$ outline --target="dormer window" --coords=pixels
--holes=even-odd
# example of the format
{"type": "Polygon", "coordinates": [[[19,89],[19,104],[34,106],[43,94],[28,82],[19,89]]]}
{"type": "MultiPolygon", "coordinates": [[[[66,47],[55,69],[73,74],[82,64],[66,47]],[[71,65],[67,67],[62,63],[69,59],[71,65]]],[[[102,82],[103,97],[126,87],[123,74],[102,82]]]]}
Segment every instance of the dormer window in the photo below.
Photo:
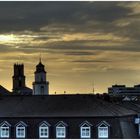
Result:
{"type": "Polygon", "coordinates": [[[139,125],[138,126],[138,134],[140,137],[140,114],[138,114],[138,115],[135,119],[135,124],[139,125]]]}
{"type": "Polygon", "coordinates": [[[16,126],[16,138],[25,138],[26,136],[26,128],[27,126],[24,122],[20,121],[16,126]]]}
{"type": "Polygon", "coordinates": [[[67,124],[62,121],[61,121],[57,123],[56,128],[56,138],[66,138],[66,130],[67,124]]]}
{"type": "Polygon", "coordinates": [[[80,126],[80,137],[83,138],[91,138],[91,127],[92,125],[87,121],[83,122],[80,126]]]}
{"type": "Polygon", "coordinates": [[[9,138],[10,136],[10,129],[11,125],[6,121],[5,121],[1,123],[0,126],[0,137],[3,138],[9,138]]]}
{"type": "Polygon", "coordinates": [[[39,138],[49,138],[49,130],[50,124],[45,121],[44,121],[40,124],[39,129],[39,138]]]}
{"type": "Polygon", "coordinates": [[[98,125],[98,138],[108,138],[109,136],[109,124],[107,122],[103,121],[98,125]]]}

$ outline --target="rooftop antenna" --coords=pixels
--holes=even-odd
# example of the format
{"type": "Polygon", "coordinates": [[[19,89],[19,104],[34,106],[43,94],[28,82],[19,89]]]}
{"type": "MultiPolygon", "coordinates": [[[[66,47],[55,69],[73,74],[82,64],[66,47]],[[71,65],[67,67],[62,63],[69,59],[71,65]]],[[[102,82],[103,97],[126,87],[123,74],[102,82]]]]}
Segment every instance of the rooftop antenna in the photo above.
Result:
{"type": "Polygon", "coordinates": [[[95,93],[94,82],[93,83],[93,95],[95,93]]]}

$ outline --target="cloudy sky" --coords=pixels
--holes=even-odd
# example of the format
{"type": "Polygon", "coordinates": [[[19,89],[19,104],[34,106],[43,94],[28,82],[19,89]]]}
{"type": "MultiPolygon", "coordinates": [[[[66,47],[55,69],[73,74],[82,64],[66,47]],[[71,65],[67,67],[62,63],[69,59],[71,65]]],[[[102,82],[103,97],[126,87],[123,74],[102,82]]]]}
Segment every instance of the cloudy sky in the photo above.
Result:
{"type": "Polygon", "coordinates": [[[95,92],[106,92],[108,87],[114,84],[125,84],[128,86],[132,86],[135,84],[140,84],[140,2],[72,2],[27,2],[0,2],[0,84],[11,90],[12,86],[13,64],[16,63],[24,63],[25,67],[26,83],[30,88],[34,79],[34,75],[35,67],[39,60],[40,52],[42,56],[42,61],[46,67],[47,72],[47,77],[50,83],[50,92],[62,93],[65,91],[68,93],[87,93],[92,92],[94,83],[95,92]]]}

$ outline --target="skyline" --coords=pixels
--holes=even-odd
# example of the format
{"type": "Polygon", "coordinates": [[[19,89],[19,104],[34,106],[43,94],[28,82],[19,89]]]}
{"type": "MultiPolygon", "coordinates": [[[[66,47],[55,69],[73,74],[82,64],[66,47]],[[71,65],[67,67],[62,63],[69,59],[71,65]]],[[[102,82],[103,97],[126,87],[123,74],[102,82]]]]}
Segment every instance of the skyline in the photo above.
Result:
{"type": "Polygon", "coordinates": [[[40,52],[42,57],[42,62],[45,66],[47,73],[47,78],[50,83],[50,93],[64,93],[65,90],[68,93],[92,93],[94,84],[95,91],[100,93],[107,92],[107,88],[115,84],[125,84],[128,86],[132,86],[140,83],[140,48],[139,43],[140,34],[139,30],[140,26],[140,2],[113,1],[85,2],[51,2],[44,1],[40,2],[36,1],[32,2],[27,1],[23,2],[16,1],[14,2],[0,2],[0,76],[0,84],[10,90],[12,89],[13,63],[24,63],[25,67],[26,85],[32,88],[32,83],[34,80],[34,76],[35,66],[38,65],[40,52]]]}

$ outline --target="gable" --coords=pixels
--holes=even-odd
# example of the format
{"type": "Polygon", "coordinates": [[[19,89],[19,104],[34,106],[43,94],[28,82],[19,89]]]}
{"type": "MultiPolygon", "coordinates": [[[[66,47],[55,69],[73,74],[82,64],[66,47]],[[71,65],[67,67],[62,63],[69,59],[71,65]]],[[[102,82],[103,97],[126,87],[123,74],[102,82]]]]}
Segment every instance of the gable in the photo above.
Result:
{"type": "Polygon", "coordinates": [[[93,126],[90,122],[86,121],[85,121],[81,123],[80,126],[81,127],[89,127],[93,126]]]}
{"type": "Polygon", "coordinates": [[[109,127],[110,126],[109,123],[105,122],[107,121],[103,121],[101,122],[96,126],[99,127],[109,127]]]}
{"type": "Polygon", "coordinates": [[[16,126],[17,127],[27,127],[27,124],[22,121],[21,121],[17,123],[16,126]]]}
{"type": "Polygon", "coordinates": [[[67,127],[68,125],[62,121],[59,121],[56,125],[56,127],[67,127]]]}
{"type": "Polygon", "coordinates": [[[0,126],[1,127],[10,127],[11,125],[6,121],[5,121],[1,123],[0,126]]]}
{"type": "Polygon", "coordinates": [[[40,127],[50,127],[50,124],[48,122],[44,121],[40,123],[39,126],[40,127]]]}

